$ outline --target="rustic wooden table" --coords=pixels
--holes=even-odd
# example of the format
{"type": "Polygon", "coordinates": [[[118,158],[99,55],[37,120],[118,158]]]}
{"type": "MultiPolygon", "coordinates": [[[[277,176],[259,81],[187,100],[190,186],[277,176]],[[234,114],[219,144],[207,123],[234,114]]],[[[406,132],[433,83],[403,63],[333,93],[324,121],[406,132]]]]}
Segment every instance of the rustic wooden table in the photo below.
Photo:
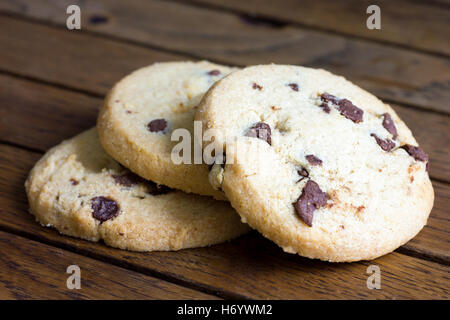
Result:
{"type": "Polygon", "coordinates": [[[450,124],[450,44],[449,40],[450,4],[445,0],[421,2],[413,0],[377,1],[381,8],[381,30],[367,30],[366,25],[366,8],[372,2],[355,0],[337,1],[208,0],[176,1],[115,0],[88,1],[2,0],[0,7],[0,298],[34,299],[38,298],[189,299],[217,299],[224,298],[247,299],[362,299],[449,298],[450,124]],[[431,156],[431,175],[436,195],[435,204],[427,225],[417,237],[393,253],[373,261],[348,264],[330,264],[283,253],[278,247],[255,232],[231,242],[206,248],[170,252],[136,253],[113,249],[106,246],[59,235],[57,231],[39,226],[29,213],[23,183],[30,169],[48,148],[94,125],[97,109],[108,89],[119,79],[134,69],[159,61],[202,59],[239,66],[270,62],[296,64],[324,68],[345,76],[391,104],[415,134],[420,144],[431,156]],[[79,265],[82,271],[82,290],[66,289],[66,267],[72,264],[79,265]],[[81,7],[82,30],[68,30],[66,9],[72,3],[81,7]],[[366,285],[367,267],[373,263],[381,268],[381,290],[369,290],[366,285]]]}

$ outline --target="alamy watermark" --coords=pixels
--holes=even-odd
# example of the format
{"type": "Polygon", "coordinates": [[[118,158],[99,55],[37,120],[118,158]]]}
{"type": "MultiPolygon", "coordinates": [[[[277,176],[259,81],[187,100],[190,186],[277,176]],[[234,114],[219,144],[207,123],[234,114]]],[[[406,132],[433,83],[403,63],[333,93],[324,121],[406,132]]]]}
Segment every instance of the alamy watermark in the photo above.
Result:
{"type": "Polygon", "coordinates": [[[366,25],[369,30],[373,30],[375,29],[380,30],[381,28],[381,10],[379,6],[377,5],[371,5],[367,7],[366,12],[366,13],[371,15],[366,19],[366,25]]]}
{"type": "Polygon", "coordinates": [[[379,266],[375,265],[369,265],[367,268],[366,273],[371,275],[367,278],[366,284],[368,289],[371,290],[375,289],[380,290],[381,288],[381,271],[379,266]]]}
{"type": "Polygon", "coordinates": [[[66,270],[66,273],[71,275],[66,279],[66,284],[67,288],[71,290],[76,289],[81,289],[81,270],[79,266],[77,265],[69,265],[66,270]]]}
{"type": "Polygon", "coordinates": [[[242,136],[237,136],[231,132],[223,131],[222,133],[212,129],[203,130],[201,121],[194,121],[193,137],[191,131],[184,128],[178,128],[172,131],[171,136],[171,141],[178,142],[172,149],[171,154],[171,160],[175,165],[186,164],[205,164],[209,165],[218,164],[226,164],[243,163],[248,161],[248,157],[252,157],[252,163],[264,160],[264,144],[270,144],[271,133],[269,129],[257,127],[248,129],[242,136]]]}
{"type": "Polygon", "coordinates": [[[67,29],[72,30],[80,30],[81,28],[81,10],[79,6],[77,5],[69,5],[66,10],[66,12],[69,16],[67,17],[66,22],[67,29]]]}

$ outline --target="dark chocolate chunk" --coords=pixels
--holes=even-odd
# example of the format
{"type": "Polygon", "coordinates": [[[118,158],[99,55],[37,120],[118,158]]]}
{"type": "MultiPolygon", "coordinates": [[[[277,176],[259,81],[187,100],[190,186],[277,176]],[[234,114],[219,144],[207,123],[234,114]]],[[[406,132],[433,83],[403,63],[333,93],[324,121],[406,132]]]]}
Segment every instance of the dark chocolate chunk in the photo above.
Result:
{"type": "Polygon", "coordinates": [[[338,100],[338,98],[332,95],[327,93],[323,93],[321,96],[322,104],[318,107],[321,107],[325,113],[330,113],[331,110],[328,103],[337,104],[338,100]]]}
{"type": "Polygon", "coordinates": [[[323,102],[325,103],[323,103],[318,107],[321,107],[322,108],[324,112],[329,113],[330,113],[331,110],[327,103],[323,102]]]}
{"type": "Polygon", "coordinates": [[[416,160],[421,161],[428,161],[429,159],[428,155],[419,147],[417,146],[413,146],[409,144],[406,144],[400,147],[407,151],[406,152],[416,160]]]}
{"type": "Polygon", "coordinates": [[[394,141],[397,137],[397,132],[396,127],[390,115],[391,114],[385,113],[383,115],[383,120],[382,124],[385,129],[390,133],[393,135],[393,136],[394,141]]]}
{"type": "Polygon", "coordinates": [[[321,100],[324,102],[320,105],[324,110],[325,112],[329,113],[329,102],[336,106],[337,109],[342,115],[356,123],[363,122],[363,110],[354,105],[352,102],[346,99],[341,99],[337,97],[327,93],[323,93],[321,96],[321,100]]]}
{"type": "Polygon", "coordinates": [[[166,129],[167,125],[167,121],[164,119],[154,119],[148,123],[147,127],[150,132],[158,132],[163,131],[166,129]]]}
{"type": "Polygon", "coordinates": [[[146,181],[147,191],[150,195],[154,195],[154,196],[168,193],[173,190],[172,189],[166,186],[157,184],[154,182],[150,181],[146,181]]]}
{"type": "Polygon", "coordinates": [[[216,70],[212,70],[208,72],[208,75],[212,76],[216,76],[221,74],[220,70],[214,69],[216,70]]]}
{"type": "Polygon", "coordinates": [[[297,170],[298,174],[303,177],[309,177],[309,174],[307,170],[303,168],[301,168],[297,170]]]}
{"type": "Polygon", "coordinates": [[[261,139],[265,141],[270,145],[271,145],[271,129],[269,125],[265,123],[261,122],[257,122],[254,126],[250,128],[246,135],[250,137],[255,137],[261,139]]]}
{"type": "Polygon", "coordinates": [[[371,136],[374,137],[377,143],[381,148],[383,150],[387,152],[391,151],[395,146],[395,144],[392,140],[388,139],[384,140],[378,137],[376,134],[372,133],[371,136]]]}
{"type": "Polygon", "coordinates": [[[253,83],[252,87],[253,89],[261,91],[262,90],[262,86],[258,85],[257,83],[253,83]]]}
{"type": "Polygon", "coordinates": [[[297,92],[299,91],[299,88],[297,83],[291,83],[287,85],[293,90],[297,92]]]}
{"type": "Polygon", "coordinates": [[[144,179],[133,173],[129,171],[125,173],[120,175],[112,175],[113,178],[116,183],[122,185],[126,187],[131,187],[140,183],[144,182],[144,179]]]}
{"type": "Polygon", "coordinates": [[[307,225],[311,227],[315,210],[325,205],[329,199],[329,197],[326,193],[322,191],[316,182],[309,180],[305,185],[300,196],[294,204],[294,208],[299,216],[307,225]]]}
{"type": "Polygon", "coordinates": [[[333,95],[327,93],[323,93],[321,96],[321,100],[327,103],[330,102],[334,104],[337,104],[340,99],[333,95]]]}
{"type": "Polygon", "coordinates": [[[353,122],[358,123],[363,121],[363,112],[364,111],[352,104],[352,102],[346,99],[343,99],[338,102],[338,109],[342,115],[348,119],[352,120],[353,122]]]}
{"type": "Polygon", "coordinates": [[[322,160],[313,155],[306,155],[305,157],[311,165],[315,166],[318,165],[322,165],[322,160]]]}
{"type": "Polygon", "coordinates": [[[70,181],[71,184],[74,185],[74,186],[79,184],[79,181],[73,178],[71,178],[70,181]]]}
{"type": "Polygon", "coordinates": [[[297,181],[297,183],[303,180],[304,179],[309,177],[309,172],[305,169],[302,167],[301,167],[297,169],[297,173],[302,177],[297,181]]]}
{"type": "Polygon", "coordinates": [[[98,196],[100,197],[95,197],[91,199],[91,206],[93,213],[93,217],[98,220],[102,222],[115,218],[119,213],[120,209],[118,204],[113,200],[109,198],[102,196],[98,196]]]}

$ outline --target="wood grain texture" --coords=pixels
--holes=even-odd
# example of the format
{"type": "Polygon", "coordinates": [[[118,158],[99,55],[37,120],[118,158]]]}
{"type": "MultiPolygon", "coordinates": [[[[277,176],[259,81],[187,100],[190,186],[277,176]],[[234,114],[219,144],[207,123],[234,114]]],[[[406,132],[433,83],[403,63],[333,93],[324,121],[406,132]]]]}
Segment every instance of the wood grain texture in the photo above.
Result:
{"type": "Polygon", "coordinates": [[[450,261],[450,216],[449,212],[450,202],[450,185],[434,181],[433,180],[433,185],[435,192],[435,203],[427,225],[421,232],[418,237],[414,238],[401,248],[417,253],[420,255],[424,255],[448,264],[450,261]]]}
{"type": "Polygon", "coordinates": [[[97,261],[87,257],[4,232],[0,232],[0,245],[2,254],[0,256],[0,299],[134,299],[216,299],[215,297],[128,270],[97,261]],[[80,267],[81,275],[81,289],[68,289],[66,283],[67,279],[71,274],[66,273],[67,267],[71,265],[76,265],[80,267]]]}
{"type": "Polygon", "coordinates": [[[46,150],[66,139],[71,137],[95,125],[98,109],[102,103],[102,99],[71,91],[57,88],[47,85],[8,76],[0,75],[0,98],[2,102],[0,106],[0,140],[5,141],[40,150],[46,150]]]}
{"type": "MultiPolygon", "coordinates": [[[[58,143],[63,139],[67,139],[80,132],[95,125],[97,108],[102,102],[101,98],[92,97],[50,86],[8,76],[0,75],[0,97],[3,102],[0,106],[0,136],[1,140],[44,151],[58,143]]],[[[443,180],[450,181],[450,136],[443,134],[450,126],[450,116],[427,112],[395,105],[395,109],[410,128],[420,144],[430,155],[431,159],[430,172],[431,176],[443,180]]]]}
{"type": "MultiPolygon", "coordinates": [[[[17,148],[0,144],[0,228],[100,259],[145,273],[152,274],[157,273],[180,282],[214,292],[223,297],[230,298],[336,299],[363,299],[384,298],[391,299],[420,298],[450,298],[448,294],[450,267],[397,253],[393,253],[370,262],[331,264],[287,254],[278,247],[255,232],[231,242],[206,248],[183,250],[176,252],[134,253],[107,247],[103,245],[60,235],[52,229],[41,227],[27,211],[28,207],[24,190],[23,183],[30,169],[41,155],[17,148]],[[380,266],[382,273],[382,290],[368,290],[366,286],[367,275],[366,270],[371,263],[380,266]]],[[[449,244],[448,202],[441,201],[435,205],[444,204],[445,208],[438,209],[437,213],[445,217],[436,216],[436,221],[440,224],[432,228],[440,228],[438,240],[434,229],[424,243],[432,245],[424,250],[433,251],[433,247],[438,247],[440,252],[448,252],[449,244]]],[[[421,247],[421,237],[428,235],[423,232],[417,236],[415,245],[421,247]]],[[[448,185],[443,185],[447,198],[450,191],[448,185]]],[[[436,207],[432,214],[435,218],[436,207]]],[[[430,218],[430,227],[434,220],[430,218]]]]}
{"type": "Polygon", "coordinates": [[[450,4],[445,1],[441,2],[401,0],[380,0],[375,2],[370,0],[300,0],[285,0],[281,1],[261,0],[190,0],[193,2],[246,12],[253,15],[257,15],[283,21],[298,23],[305,26],[361,37],[394,43],[408,47],[441,54],[450,55],[450,46],[447,29],[450,22],[450,4]],[[366,20],[369,15],[366,12],[367,6],[377,4],[381,10],[381,30],[369,30],[366,26],[366,20]]]}
{"type": "Polygon", "coordinates": [[[104,95],[117,80],[136,69],[156,62],[180,60],[182,57],[158,51],[120,43],[113,41],[83,34],[75,31],[61,30],[0,16],[0,70],[73,88],[97,95],[104,95]]]}
{"type": "Polygon", "coordinates": [[[450,98],[450,64],[448,59],[356,39],[289,26],[274,27],[266,24],[252,24],[238,15],[171,2],[134,0],[125,2],[118,0],[86,2],[68,0],[62,1],[38,1],[5,1],[0,3],[0,9],[6,12],[38,19],[44,23],[50,21],[60,26],[60,30],[5,17],[1,17],[0,46],[10,49],[2,51],[3,61],[0,68],[46,80],[88,90],[98,90],[103,94],[110,83],[108,74],[117,71],[121,76],[124,70],[129,70],[150,63],[141,56],[151,55],[150,60],[167,60],[175,56],[165,57],[162,52],[147,51],[130,44],[113,42],[65,29],[65,9],[69,3],[79,3],[83,11],[82,29],[127,41],[161,48],[225,63],[241,65],[268,63],[298,64],[326,69],[343,76],[384,99],[449,113],[450,107],[447,102],[450,98]],[[63,59],[66,63],[59,63],[56,70],[48,62],[63,59]],[[93,17],[102,17],[107,20],[103,23],[93,22],[93,17]],[[30,61],[45,60],[30,66],[30,61]],[[97,76],[88,78],[95,71],[97,76]],[[11,37],[22,40],[10,41],[11,37]],[[105,70],[106,63],[110,70],[105,70]]]}

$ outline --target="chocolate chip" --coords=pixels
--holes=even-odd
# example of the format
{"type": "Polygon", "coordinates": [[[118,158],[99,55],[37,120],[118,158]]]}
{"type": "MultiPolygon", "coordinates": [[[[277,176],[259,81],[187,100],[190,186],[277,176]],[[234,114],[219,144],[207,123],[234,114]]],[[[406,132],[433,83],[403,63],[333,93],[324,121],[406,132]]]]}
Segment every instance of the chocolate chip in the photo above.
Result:
{"type": "Polygon", "coordinates": [[[390,133],[393,135],[393,136],[394,141],[397,137],[397,132],[396,127],[390,115],[391,114],[385,113],[383,115],[383,120],[382,124],[385,129],[390,133]]]}
{"type": "Polygon", "coordinates": [[[112,175],[113,178],[116,183],[122,185],[126,187],[131,187],[140,183],[144,182],[144,179],[135,174],[131,172],[126,172],[126,173],[119,175],[112,175]]]}
{"type": "Polygon", "coordinates": [[[305,157],[311,165],[315,166],[318,165],[322,165],[322,160],[313,155],[306,155],[305,157]]]}
{"type": "Polygon", "coordinates": [[[337,104],[340,99],[333,95],[327,93],[323,93],[321,96],[321,100],[327,103],[330,102],[334,104],[337,104]]]}
{"type": "Polygon", "coordinates": [[[421,161],[428,161],[429,159],[428,155],[419,147],[417,146],[413,146],[409,144],[406,144],[400,147],[407,151],[406,152],[416,160],[421,161]]]}
{"type": "Polygon", "coordinates": [[[118,204],[113,200],[109,198],[102,196],[98,196],[100,197],[95,197],[91,199],[91,207],[93,211],[93,217],[98,220],[102,222],[115,218],[119,213],[120,209],[118,204]]]}
{"type": "Polygon", "coordinates": [[[381,148],[383,150],[387,152],[391,151],[395,146],[395,144],[392,140],[388,139],[384,140],[378,137],[376,134],[372,133],[371,136],[374,137],[377,143],[381,148]]]}
{"type": "Polygon", "coordinates": [[[168,193],[173,190],[172,189],[166,186],[157,184],[154,182],[150,181],[146,181],[147,191],[150,195],[154,195],[154,196],[168,193]]]}
{"type": "Polygon", "coordinates": [[[307,225],[311,227],[315,210],[325,205],[329,199],[329,197],[326,193],[322,191],[316,182],[309,180],[305,185],[300,196],[294,204],[294,208],[299,216],[307,225]]]}
{"type": "MultiPolygon", "coordinates": [[[[363,110],[362,110],[356,106],[350,101],[346,99],[340,99],[328,93],[321,94],[321,99],[329,108],[328,103],[330,102],[335,105],[337,109],[342,115],[348,119],[352,120],[353,122],[358,123],[363,121],[363,110]]],[[[320,106],[328,113],[325,109],[324,103],[320,106]]]]}
{"type": "Polygon", "coordinates": [[[342,115],[348,119],[352,120],[353,122],[358,123],[363,121],[363,112],[364,111],[352,104],[352,102],[346,99],[343,99],[338,102],[338,109],[342,115]]]}
{"type": "Polygon", "coordinates": [[[291,83],[287,85],[293,90],[297,92],[299,91],[299,88],[297,83],[291,83]]]}
{"type": "Polygon", "coordinates": [[[297,172],[301,177],[297,182],[297,183],[303,180],[304,179],[309,177],[309,174],[307,170],[302,167],[298,169],[297,168],[297,172]]]}
{"type": "Polygon", "coordinates": [[[216,69],[214,70],[212,70],[208,72],[208,75],[212,76],[216,76],[221,74],[221,71],[216,69]]]}
{"type": "Polygon", "coordinates": [[[303,177],[309,177],[309,174],[307,170],[303,168],[301,168],[297,170],[298,174],[303,177]]]}
{"type": "Polygon", "coordinates": [[[151,121],[150,121],[147,126],[148,130],[151,132],[158,132],[163,131],[166,129],[167,125],[167,121],[164,119],[156,119],[151,121]]]}
{"type": "Polygon", "coordinates": [[[269,125],[265,123],[261,122],[257,122],[254,126],[250,128],[246,135],[250,137],[255,137],[261,139],[265,141],[270,145],[271,145],[271,129],[269,125]]]}
{"type": "Polygon", "coordinates": [[[322,104],[318,107],[321,107],[325,113],[330,113],[331,110],[328,103],[330,102],[334,104],[337,104],[338,100],[337,97],[327,93],[323,93],[321,96],[322,104]]]}
{"type": "Polygon", "coordinates": [[[262,86],[258,85],[257,83],[253,83],[252,87],[254,90],[258,90],[261,91],[262,90],[262,86]]]}
{"type": "Polygon", "coordinates": [[[71,178],[70,181],[73,186],[74,184],[74,186],[79,184],[79,181],[73,178],[71,178]]]}
{"type": "Polygon", "coordinates": [[[330,113],[331,110],[327,103],[323,103],[318,107],[321,107],[322,108],[324,112],[329,113],[330,113]]]}

